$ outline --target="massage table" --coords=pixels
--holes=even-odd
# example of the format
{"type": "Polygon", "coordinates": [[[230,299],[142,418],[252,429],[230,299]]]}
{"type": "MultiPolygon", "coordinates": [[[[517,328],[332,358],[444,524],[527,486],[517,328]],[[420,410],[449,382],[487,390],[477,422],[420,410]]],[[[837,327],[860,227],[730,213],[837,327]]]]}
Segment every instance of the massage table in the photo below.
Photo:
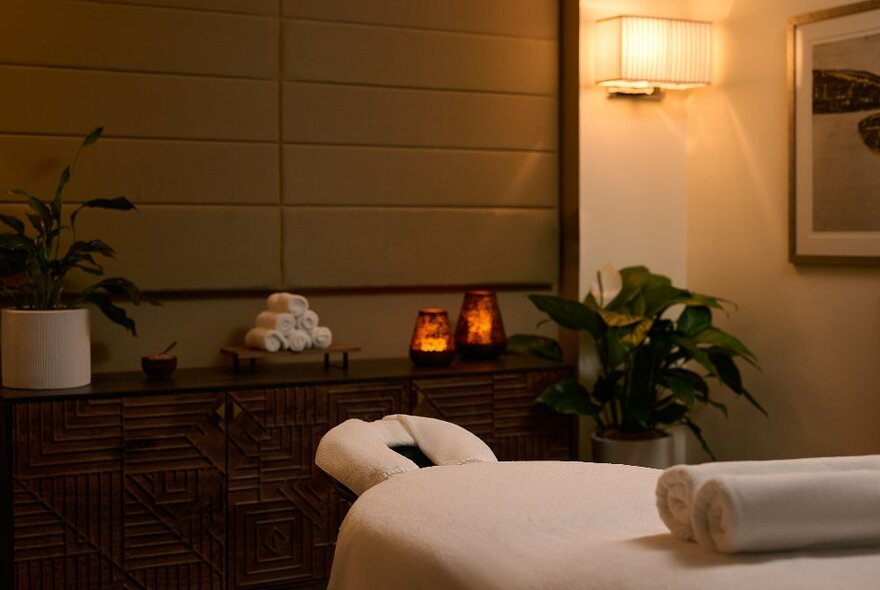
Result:
{"type": "Polygon", "coordinates": [[[340,529],[328,590],[475,590],[668,589],[672,590],[849,589],[880,589],[880,547],[725,555],[708,552],[697,545],[673,538],[659,518],[655,504],[655,488],[660,470],[630,466],[576,462],[476,462],[464,464],[429,467],[397,475],[367,489],[354,502],[340,529]]]}

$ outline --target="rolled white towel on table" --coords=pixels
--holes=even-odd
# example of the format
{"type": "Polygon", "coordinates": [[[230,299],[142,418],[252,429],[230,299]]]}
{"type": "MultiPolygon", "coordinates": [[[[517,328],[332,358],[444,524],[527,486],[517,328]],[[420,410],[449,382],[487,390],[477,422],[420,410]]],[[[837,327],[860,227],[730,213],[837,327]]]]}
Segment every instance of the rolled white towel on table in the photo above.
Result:
{"type": "Polygon", "coordinates": [[[319,315],[313,310],[307,310],[296,319],[296,328],[308,332],[310,332],[319,326],[319,315]]]}
{"type": "Polygon", "coordinates": [[[692,519],[694,495],[698,487],[709,478],[720,475],[760,475],[764,474],[848,471],[867,469],[880,469],[880,455],[867,455],[844,457],[823,457],[787,460],[719,462],[696,465],[679,465],[665,470],[658,480],[656,491],[656,499],[659,515],[675,537],[684,540],[695,540],[692,519]]]}
{"type": "Polygon", "coordinates": [[[245,336],[245,342],[246,346],[270,352],[276,352],[287,349],[288,343],[285,337],[280,331],[260,327],[256,327],[249,330],[245,336]]]}
{"type": "Polygon", "coordinates": [[[696,491],[693,509],[693,527],[697,542],[707,550],[724,553],[787,550],[815,547],[850,546],[880,543],[880,469],[839,472],[784,473],[749,475],[719,475],[706,480],[696,491]]]}
{"type": "Polygon", "coordinates": [[[262,311],[256,317],[255,323],[256,327],[265,328],[278,331],[284,334],[288,333],[296,328],[296,320],[291,313],[282,313],[270,311],[262,311]]]}
{"type": "Polygon", "coordinates": [[[311,338],[312,346],[317,349],[328,349],[332,344],[333,338],[331,330],[327,327],[319,326],[313,329],[310,334],[311,338]]]}
{"type": "Polygon", "coordinates": [[[298,329],[294,329],[287,333],[286,337],[288,341],[289,349],[294,352],[299,352],[312,347],[312,338],[308,332],[298,329]]]}
{"type": "Polygon", "coordinates": [[[282,313],[291,313],[295,318],[299,317],[309,309],[309,304],[308,299],[300,295],[283,292],[270,294],[267,299],[267,310],[282,313]]]}

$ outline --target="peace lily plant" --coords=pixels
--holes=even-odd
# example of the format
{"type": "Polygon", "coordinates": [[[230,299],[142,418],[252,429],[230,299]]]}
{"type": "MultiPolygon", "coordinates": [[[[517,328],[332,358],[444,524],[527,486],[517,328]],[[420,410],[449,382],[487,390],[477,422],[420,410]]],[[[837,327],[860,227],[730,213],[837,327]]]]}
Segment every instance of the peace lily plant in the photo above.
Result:
{"type": "Polygon", "coordinates": [[[105,273],[99,258],[114,258],[114,250],[110,245],[99,239],[81,239],[77,234],[76,222],[82,210],[96,208],[123,211],[135,210],[135,206],[125,197],[89,199],[79,204],[65,217],[63,210],[65,193],[74,166],[82,149],[98,141],[104,130],[99,126],[84,137],[72,163],[61,172],[53,197],[43,200],[22,189],[11,189],[10,194],[23,199],[28,207],[24,221],[12,215],[0,214],[0,222],[13,231],[0,232],[0,293],[14,308],[22,310],[54,310],[75,308],[86,302],[94,303],[107,318],[136,335],[135,323],[127,314],[125,310],[114,302],[114,298],[124,298],[138,305],[144,299],[138,287],[129,280],[119,277],[103,278],[75,293],[65,294],[66,278],[71,271],[78,271],[99,277],[105,273]]]}
{"type": "MultiPolygon", "coordinates": [[[[670,278],[652,273],[641,265],[619,270],[606,266],[598,272],[590,292],[582,302],[546,295],[530,295],[532,302],[562,327],[585,332],[594,345],[599,367],[595,382],[588,387],[574,378],[565,378],[548,387],[537,399],[558,412],[590,416],[596,421],[598,435],[606,438],[633,439],[661,436],[665,427],[682,424],[691,430],[709,455],[715,458],[691,414],[697,405],[710,405],[727,415],[727,405],[712,398],[709,383],[715,380],[767,415],[765,411],[744,386],[736,359],[757,366],[755,355],[738,339],[713,324],[713,311],[723,310],[723,300],[672,286],[670,278]]],[[[510,339],[509,347],[547,358],[561,360],[561,349],[555,341],[540,336],[516,335],[510,339]]]]}

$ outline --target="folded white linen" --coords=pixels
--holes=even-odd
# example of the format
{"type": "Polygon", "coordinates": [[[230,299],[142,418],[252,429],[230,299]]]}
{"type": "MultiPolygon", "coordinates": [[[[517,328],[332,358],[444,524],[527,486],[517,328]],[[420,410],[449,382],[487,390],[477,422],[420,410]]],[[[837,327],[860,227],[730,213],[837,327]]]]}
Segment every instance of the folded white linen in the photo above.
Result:
{"type": "Polygon", "coordinates": [[[298,329],[294,329],[286,333],[289,349],[294,352],[299,352],[312,347],[312,338],[308,332],[298,329]]]}
{"type": "Polygon", "coordinates": [[[658,480],[656,488],[656,503],[660,517],[675,537],[684,540],[694,540],[694,533],[692,525],[692,508],[695,490],[705,481],[715,475],[762,474],[811,472],[848,471],[867,469],[880,469],[880,455],[864,455],[866,456],[824,457],[784,460],[723,462],[708,463],[697,465],[678,465],[664,471],[658,480]]]}
{"type": "Polygon", "coordinates": [[[849,546],[880,543],[880,470],[859,470],[844,472],[785,473],[754,475],[719,475],[706,480],[698,489],[694,497],[693,516],[694,533],[698,544],[707,550],[726,553],[787,550],[814,547],[849,546]]]}
{"type": "Polygon", "coordinates": [[[319,326],[319,315],[313,310],[305,310],[303,314],[296,318],[296,328],[304,331],[309,332],[319,326]]]}
{"type": "Polygon", "coordinates": [[[258,327],[276,330],[284,334],[288,333],[296,328],[296,320],[291,313],[282,313],[270,311],[262,311],[256,316],[255,325],[258,327]]]}
{"type": "Polygon", "coordinates": [[[309,302],[304,296],[283,292],[279,292],[268,295],[267,302],[267,306],[268,310],[282,313],[291,313],[295,318],[300,316],[309,309],[309,302]]]}
{"type": "Polygon", "coordinates": [[[288,348],[288,343],[285,337],[278,331],[260,327],[256,327],[249,330],[245,336],[245,342],[246,346],[271,352],[277,352],[288,348]]]}
{"type": "Polygon", "coordinates": [[[322,437],[316,451],[315,464],[332,477],[359,495],[371,487],[391,477],[419,469],[416,463],[389,448],[391,446],[409,446],[417,444],[400,422],[382,420],[368,423],[357,419],[350,419],[333,428],[322,437]]]}
{"type": "Polygon", "coordinates": [[[312,344],[315,349],[326,349],[331,346],[333,339],[332,332],[328,327],[318,326],[310,331],[312,344]]]}
{"type": "Polygon", "coordinates": [[[423,453],[436,465],[458,465],[476,462],[497,462],[497,458],[489,447],[478,437],[462,427],[452,423],[432,418],[400,414],[385,416],[382,421],[396,421],[401,424],[412,437],[423,453]]]}

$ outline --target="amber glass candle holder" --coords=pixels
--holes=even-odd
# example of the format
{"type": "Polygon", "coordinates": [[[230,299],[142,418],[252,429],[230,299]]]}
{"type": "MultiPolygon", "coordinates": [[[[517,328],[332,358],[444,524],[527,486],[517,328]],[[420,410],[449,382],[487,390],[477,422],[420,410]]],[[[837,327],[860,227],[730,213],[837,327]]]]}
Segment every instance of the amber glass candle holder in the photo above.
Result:
{"type": "Polygon", "coordinates": [[[495,292],[483,290],[466,292],[456,328],[455,341],[456,349],[464,358],[477,360],[494,358],[504,351],[507,341],[495,292]]]}
{"type": "Polygon", "coordinates": [[[455,346],[451,328],[446,310],[435,308],[428,308],[419,311],[410,346],[410,357],[413,363],[419,366],[444,366],[451,363],[455,355],[455,346]]]}

